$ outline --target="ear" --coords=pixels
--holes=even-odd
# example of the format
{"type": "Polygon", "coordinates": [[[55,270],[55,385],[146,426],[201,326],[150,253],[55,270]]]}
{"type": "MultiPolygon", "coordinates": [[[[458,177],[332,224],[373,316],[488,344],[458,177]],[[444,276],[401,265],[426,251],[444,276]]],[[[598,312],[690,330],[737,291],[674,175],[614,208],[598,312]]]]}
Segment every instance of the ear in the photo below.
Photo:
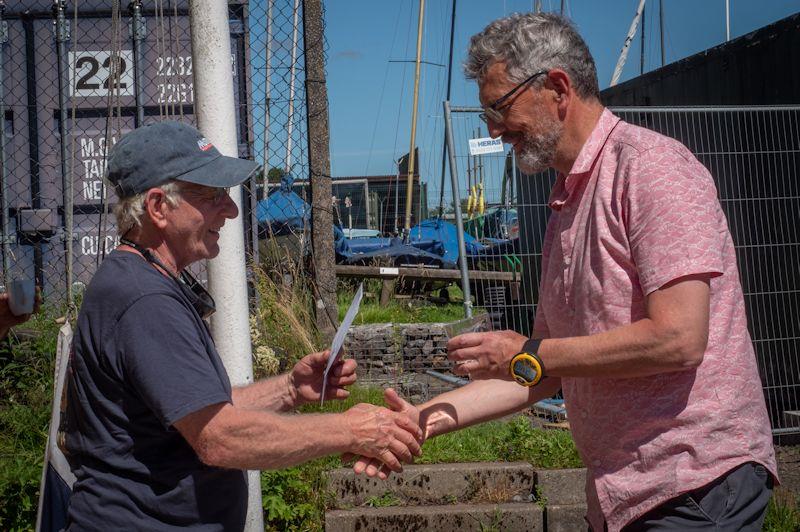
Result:
{"type": "Polygon", "coordinates": [[[574,95],[574,91],[571,80],[568,74],[563,70],[556,68],[550,70],[547,75],[547,79],[545,82],[545,88],[552,90],[552,97],[561,113],[565,112],[571,99],[574,95]]]}
{"type": "Polygon", "coordinates": [[[160,229],[164,228],[167,222],[167,214],[171,208],[167,200],[165,192],[160,188],[156,187],[148,190],[145,196],[144,205],[145,214],[154,226],[160,229]]]}

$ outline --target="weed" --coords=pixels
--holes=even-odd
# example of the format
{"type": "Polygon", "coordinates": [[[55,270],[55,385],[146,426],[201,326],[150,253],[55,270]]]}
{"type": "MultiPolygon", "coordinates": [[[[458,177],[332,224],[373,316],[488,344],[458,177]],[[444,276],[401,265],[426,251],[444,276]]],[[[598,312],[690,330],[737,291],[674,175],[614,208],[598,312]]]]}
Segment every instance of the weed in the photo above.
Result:
{"type": "Polygon", "coordinates": [[[365,502],[365,506],[376,508],[381,507],[387,507],[398,506],[402,504],[402,501],[394,494],[390,492],[386,492],[380,496],[373,496],[368,498],[365,502]]]}
{"type": "Polygon", "coordinates": [[[765,532],[795,532],[800,531],[800,498],[795,497],[790,493],[779,488],[775,491],[773,496],[769,503],[764,523],[762,529],[765,532]]]}

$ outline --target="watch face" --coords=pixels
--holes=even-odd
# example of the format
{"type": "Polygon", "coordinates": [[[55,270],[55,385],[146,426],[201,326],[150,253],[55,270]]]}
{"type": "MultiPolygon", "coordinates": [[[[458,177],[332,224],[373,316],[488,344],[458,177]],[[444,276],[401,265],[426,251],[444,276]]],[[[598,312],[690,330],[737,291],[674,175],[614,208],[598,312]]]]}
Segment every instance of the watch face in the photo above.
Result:
{"type": "Polygon", "coordinates": [[[513,371],[515,378],[521,381],[523,380],[527,383],[531,383],[535,381],[538,375],[538,371],[533,365],[531,361],[527,359],[521,359],[514,362],[513,371]]]}

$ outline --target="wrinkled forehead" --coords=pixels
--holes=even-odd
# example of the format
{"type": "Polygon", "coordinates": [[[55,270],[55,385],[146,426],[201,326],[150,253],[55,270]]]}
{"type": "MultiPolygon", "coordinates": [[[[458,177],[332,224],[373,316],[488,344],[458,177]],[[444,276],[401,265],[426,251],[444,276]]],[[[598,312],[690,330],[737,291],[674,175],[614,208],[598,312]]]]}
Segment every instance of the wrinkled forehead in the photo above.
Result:
{"type": "Polygon", "coordinates": [[[495,61],[488,66],[481,77],[477,80],[479,92],[479,98],[482,105],[489,105],[512,89],[517,84],[510,82],[505,63],[501,61],[495,61]]]}

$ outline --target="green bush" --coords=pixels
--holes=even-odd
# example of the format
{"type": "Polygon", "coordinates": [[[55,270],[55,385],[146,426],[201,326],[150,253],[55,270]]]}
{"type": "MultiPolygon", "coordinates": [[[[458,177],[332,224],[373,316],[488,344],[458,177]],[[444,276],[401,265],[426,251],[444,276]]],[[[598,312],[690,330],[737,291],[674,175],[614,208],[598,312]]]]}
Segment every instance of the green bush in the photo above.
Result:
{"type": "Polygon", "coordinates": [[[19,336],[13,331],[0,350],[0,530],[17,531],[32,530],[35,523],[44,450],[46,443],[52,397],[54,363],[58,326],[54,320],[55,312],[44,310],[19,329],[27,331],[24,336],[19,336]]]}

